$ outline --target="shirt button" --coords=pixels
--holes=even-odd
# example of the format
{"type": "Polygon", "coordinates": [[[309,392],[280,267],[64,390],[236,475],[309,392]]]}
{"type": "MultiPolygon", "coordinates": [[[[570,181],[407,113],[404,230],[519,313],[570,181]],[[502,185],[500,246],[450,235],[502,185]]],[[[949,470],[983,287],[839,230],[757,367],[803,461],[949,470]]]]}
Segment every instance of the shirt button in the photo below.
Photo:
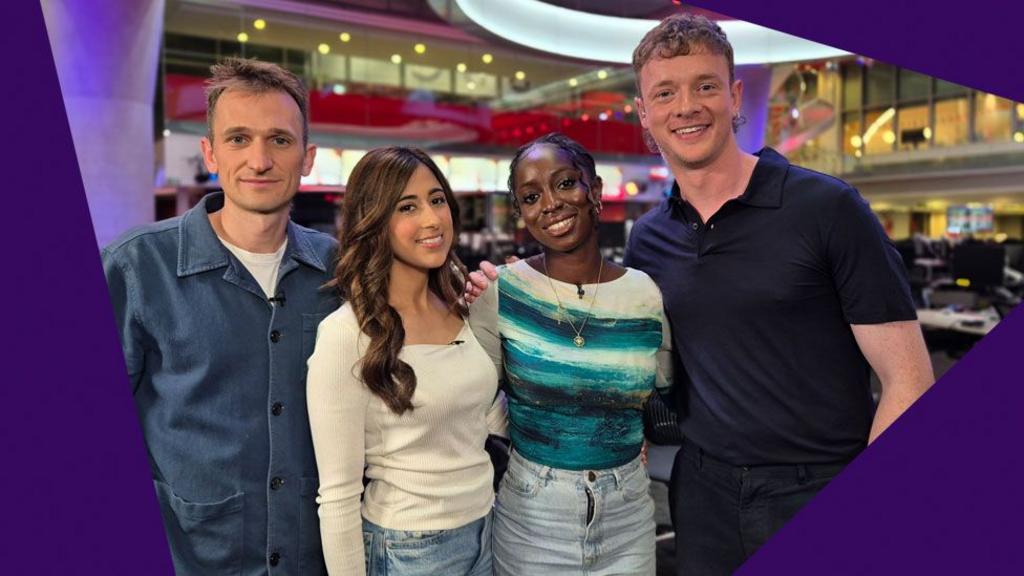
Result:
{"type": "Polygon", "coordinates": [[[277,490],[282,487],[284,483],[284,479],[278,477],[274,477],[271,481],[270,486],[272,490],[277,490]]]}
{"type": "Polygon", "coordinates": [[[270,554],[269,559],[269,564],[272,566],[276,566],[279,564],[280,560],[280,555],[278,552],[274,552],[270,554]]]}
{"type": "Polygon", "coordinates": [[[272,405],[271,412],[274,416],[278,416],[282,413],[283,409],[283,404],[279,402],[276,402],[272,405]]]}
{"type": "Polygon", "coordinates": [[[592,482],[596,480],[596,475],[594,471],[589,471],[588,474],[588,480],[592,482]]]}
{"type": "Polygon", "coordinates": [[[270,335],[270,339],[273,343],[277,343],[280,339],[281,336],[279,331],[275,330],[273,330],[270,335]]]}
{"type": "Polygon", "coordinates": [[[699,226],[699,224],[695,222],[693,223],[692,224],[692,229],[694,230],[698,230],[699,226]]]}
{"type": "Polygon", "coordinates": [[[714,226],[716,225],[712,224],[708,227],[712,230],[716,227],[714,226]]]}

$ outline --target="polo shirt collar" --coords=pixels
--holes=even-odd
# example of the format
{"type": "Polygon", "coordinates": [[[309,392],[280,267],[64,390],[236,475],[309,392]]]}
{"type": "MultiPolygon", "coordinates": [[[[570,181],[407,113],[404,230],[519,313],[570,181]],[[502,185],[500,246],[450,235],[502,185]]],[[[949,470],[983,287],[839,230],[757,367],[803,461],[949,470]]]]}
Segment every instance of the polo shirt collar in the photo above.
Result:
{"type": "MultiPolygon", "coordinates": [[[[209,213],[222,209],[224,202],[223,192],[216,192],[204,196],[197,205],[186,212],[179,222],[179,237],[177,275],[182,277],[228,266],[231,262],[229,252],[217,236],[209,220],[209,213]]],[[[286,231],[288,240],[283,262],[292,259],[323,272],[326,271],[326,265],[316,252],[306,235],[300,234],[297,225],[289,220],[286,231]]]]}
{"type": "MultiPolygon", "coordinates": [[[[781,206],[782,200],[782,191],[789,165],[788,159],[769,147],[764,147],[754,155],[759,158],[747,187],[743,194],[735,199],[737,202],[751,206],[767,208],[777,208],[781,206]]],[[[666,203],[666,210],[672,202],[683,202],[678,182],[674,182],[670,194],[671,202],[666,203]]]]}

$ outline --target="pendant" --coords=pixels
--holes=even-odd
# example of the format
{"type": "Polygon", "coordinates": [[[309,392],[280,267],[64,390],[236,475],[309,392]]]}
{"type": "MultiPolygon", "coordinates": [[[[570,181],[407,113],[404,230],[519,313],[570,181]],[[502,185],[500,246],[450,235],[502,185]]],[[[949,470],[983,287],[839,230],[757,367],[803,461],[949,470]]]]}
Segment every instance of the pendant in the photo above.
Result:
{"type": "Polygon", "coordinates": [[[581,348],[585,346],[585,341],[583,337],[580,335],[578,335],[574,337],[573,341],[576,346],[581,348]]]}

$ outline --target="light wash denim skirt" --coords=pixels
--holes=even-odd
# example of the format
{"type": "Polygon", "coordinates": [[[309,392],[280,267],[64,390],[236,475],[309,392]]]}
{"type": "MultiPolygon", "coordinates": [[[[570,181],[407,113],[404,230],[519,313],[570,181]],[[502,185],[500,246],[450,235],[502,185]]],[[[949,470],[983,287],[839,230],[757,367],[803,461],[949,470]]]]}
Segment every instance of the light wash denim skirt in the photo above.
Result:
{"type": "Polygon", "coordinates": [[[639,457],[624,465],[611,469],[575,471],[557,469],[531,462],[513,451],[497,497],[494,524],[494,570],[498,576],[625,575],[655,575],[655,539],[654,504],[649,492],[650,480],[639,457]]]}
{"type": "Polygon", "coordinates": [[[436,531],[403,531],[383,528],[363,518],[363,534],[367,576],[492,576],[492,513],[484,517],[459,528],[436,531]]]}

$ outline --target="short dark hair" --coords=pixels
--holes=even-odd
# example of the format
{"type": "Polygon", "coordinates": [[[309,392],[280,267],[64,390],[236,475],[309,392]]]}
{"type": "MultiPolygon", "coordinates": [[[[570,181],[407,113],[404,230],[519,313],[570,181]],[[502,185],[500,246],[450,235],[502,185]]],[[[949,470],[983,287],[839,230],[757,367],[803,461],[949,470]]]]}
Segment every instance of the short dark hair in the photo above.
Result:
{"type": "MultiPolygon", "coordinates": [[[[550,144],[556,146],[567,154],[574,168],[580,172],[589,197],[592,185],[597,181],[596,164],[592,155],[580,144],[564,134],[557,132],[551,132],[532,141],[520,147],[514,155],[510,164],[508,183],[508,188],[513,208],[513,213],[517,218],[520,214],[520,207],[515,193],[516,183],[516,172],[520,161],[527,151],[537,145],[550,144]]],[[[590,202],[595,203],[593,197],[590,202]]]]}
{"type": "Polygon", "coordinates": [[[297,103],[302,119],[302,139],[304,145],[308,144],[308,118],[309,98],[307,89],[299,78],[293,73],[276,64],[250,59],[232,57],[210,67],[211,75],[206,82],[208,137],[213,141],[213,118],[216,105],[220,97],[226,90],[233,89],[259,94],[274,91],[284,91],[297,103]]]}

